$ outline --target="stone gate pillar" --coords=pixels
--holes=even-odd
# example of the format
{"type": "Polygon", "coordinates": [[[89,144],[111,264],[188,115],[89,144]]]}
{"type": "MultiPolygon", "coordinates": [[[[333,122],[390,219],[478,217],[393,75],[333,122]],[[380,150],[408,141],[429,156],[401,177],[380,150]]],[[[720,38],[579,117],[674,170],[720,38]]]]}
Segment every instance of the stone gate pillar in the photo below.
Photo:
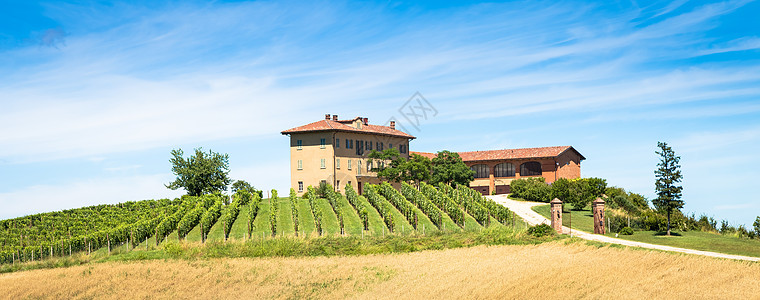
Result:
{"type": "Polygon", "coordinates": [[[563,234],[562,227],[562,201],[555,197],[550,203],[551,225],[559,234],[563,234]]]}
{"type": "Polygon", "coordinates": [[[604,207],[605,201],[600,198],[598,198],[592,202],[592,210],[594,221],[594,234],[606,234],[605,213],[605,209],[604,207]]]}

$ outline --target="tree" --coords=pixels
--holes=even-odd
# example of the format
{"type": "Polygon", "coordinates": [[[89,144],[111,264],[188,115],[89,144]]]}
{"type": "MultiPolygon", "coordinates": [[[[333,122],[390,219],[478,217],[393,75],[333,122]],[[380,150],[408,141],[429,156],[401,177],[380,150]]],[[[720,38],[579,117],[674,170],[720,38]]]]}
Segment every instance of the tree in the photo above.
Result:
{"type": "Polygon", "coordinates": [[[251,192],[255,191],[254,190],[253,186],[252,186],[247,182],[243,180],[236,180],[231,186],[231,191],[232,193],[236,193],[238,191],[243,190],[251,192]]]}
{"type": "Polygon", "coordinates": [[[468,167],[457,153],[445,150],[437,153],[437,156],[432,159],[432,165],[431,184],[436,185],[441,182],[452,186],[459,184],[467,186],[474,178],[475,172],[468,167]]]}
{"type": "Polygon", "coordinates": [[[263,191],[257,190],[249,183],[247,181],[241,180],[236,180],[231,186],[231,191],[233,194],[238,192],[236,191],[247,191],[252,194],[257,194],[261,197],[263,198],[263,191]]]}
{"type": "Polygon", "coordinates": [[[172,158],[169,160],[172,164],[172,171],[177,177],[174,181],[166,185],[167,188],[174,190],[181,188],[185,189],[190,196],[196,196],[218,192],[226,191],[227,187],[231,181],[229,175],[228,154],[221,154],[210,151],[204,153],[201,148],[197,148],[194,155],[186,159],[183,156],[184,152],[180,149],[176,149],[171,151],[172,158]]]}
{"type": "Polygon", "coordinates": [[[760,216],[758,216],[754,222],[753,225],[756,235],[756,236],[760,237],[760,216]]]}
{"type": "Polygon", "coordinates": [[[410,159],[403,164],[402,173],[403,174],[402,178],[406,181],[413,181],[418,188],[421,181],[428,181],[431,177],[432,164],[431,160],[426,157],[422,156],[418,154],[412,154],[410,159]]]}
{"type": "Polygon", "coordinates": [[[383,179],[381,180],[396,182],[401,181],[403,166],[405,163],[405,159],[401,157],[399,151],[394,148],[390,148],[383,151],[372,150],[368,156],[369,160],[373,167],[371,171],[376,173],[378,178],[383,179]]]}
{"type": "Polygon", "coordinates": [[[667,212],[667,235],[671,236],[671,215],[674,210],[679,211],[683,208],[684,202],[681,198],[683,188],[679,184],[682,180],[682,176],[680,168],[680,156],[676,156],[671,147],[664,142],[658,142],[658,146],[661,150],[654,152],[660,156],[660,161],[657,166],[659,167],[655,172],[656,179],[655,186],[657,197],[651,201],[658,210],[667,212]]]}

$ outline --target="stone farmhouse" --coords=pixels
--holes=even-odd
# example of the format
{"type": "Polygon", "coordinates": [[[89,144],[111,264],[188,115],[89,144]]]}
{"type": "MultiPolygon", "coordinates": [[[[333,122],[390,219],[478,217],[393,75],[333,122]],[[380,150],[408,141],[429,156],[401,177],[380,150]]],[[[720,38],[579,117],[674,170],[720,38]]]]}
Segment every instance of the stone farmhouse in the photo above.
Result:
{"type": "MultiPolygon", "coordinates": [[[[412,154],[418,154],[432,159],[436,154],[423,152],[411,152],[409,147],[410,141],[416,137],[396,129],[393,121],[387,126],[369,124],[368,118],[357,117],[352,119],[339,120],[337,115],[326,114],[323,120],[282,131],[281,134],[290,136],[290,164],[291,186],[299,196],[305,192],[307,186],[317,186],[322,182],[328,183],[341,190],[347,183],[362,194],[364,183],[376,184],[382,181],[371,171],[372,167],[367,156],[373,150],[380,151],[395,147],[403,157],[408,158],[412,154]]],[[[510,192],[510,182],[515,179],[529,177],[543,177],[550,183],[560,178],[580,178],[580,163],[586,158],[571,146],[547,147],[458,152],[463,161],[475,172],[475,178],[469,185],[484,194],[502,194],[510,192]]]]}

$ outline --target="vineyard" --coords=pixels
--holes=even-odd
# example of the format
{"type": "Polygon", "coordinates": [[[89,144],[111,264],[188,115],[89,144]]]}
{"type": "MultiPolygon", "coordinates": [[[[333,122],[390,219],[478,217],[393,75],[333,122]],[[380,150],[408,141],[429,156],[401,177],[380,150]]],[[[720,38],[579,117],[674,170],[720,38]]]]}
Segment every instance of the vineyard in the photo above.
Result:
{"type": "Polygon", "coordinates": [[[349,185],[345,186],[345,195],[329,189],[320,195],[315,188],[309,187],[303,197],[296,197],[295,191],[291,190],[288,197],[278,198],[276,189],[272,191],[273,198],[263,199],[257,194],[241,190],[231,196],[215,194],[196,197],[186,196],[172,200],[167,199],[138,201],[107,205],[101,205],[33,215],[0,221],[0,264],[40,260],[52,257],[70,256],[74,253],[89,253],[99,251],[146,249],[170,240],[196,242],[257,239],[276,237],[313,237],[325,235],[357,235],[366,236],[421,234],[478,230],[492,226],[515,226],[515,215],[506,208],[484,197],[480,193],[465,186],[452,187],[444,185],[434,186],[423,183],[418,187],[403,183],[399,191],[387,183],[377,185],[366,185],[362,196],[349,185]]]}

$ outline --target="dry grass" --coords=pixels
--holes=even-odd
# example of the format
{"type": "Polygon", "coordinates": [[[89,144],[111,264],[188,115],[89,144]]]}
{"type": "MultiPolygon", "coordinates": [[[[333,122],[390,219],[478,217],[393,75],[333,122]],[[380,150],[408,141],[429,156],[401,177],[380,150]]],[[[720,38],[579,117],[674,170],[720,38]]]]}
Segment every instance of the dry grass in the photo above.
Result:
{"type": "Polygon", "coordinates": [[[235,259],[146,261],[105,263],[59,269],[25,271],[0,275],[0,298],[148,298],[395,298],[499,298],[637,298],[760,299],[760,264],[639,250],[589,246],[581,243],[554,242],[533,246],[489,246],[399,254],[341,257],[293,258],[239,258],[235,259]]]}

